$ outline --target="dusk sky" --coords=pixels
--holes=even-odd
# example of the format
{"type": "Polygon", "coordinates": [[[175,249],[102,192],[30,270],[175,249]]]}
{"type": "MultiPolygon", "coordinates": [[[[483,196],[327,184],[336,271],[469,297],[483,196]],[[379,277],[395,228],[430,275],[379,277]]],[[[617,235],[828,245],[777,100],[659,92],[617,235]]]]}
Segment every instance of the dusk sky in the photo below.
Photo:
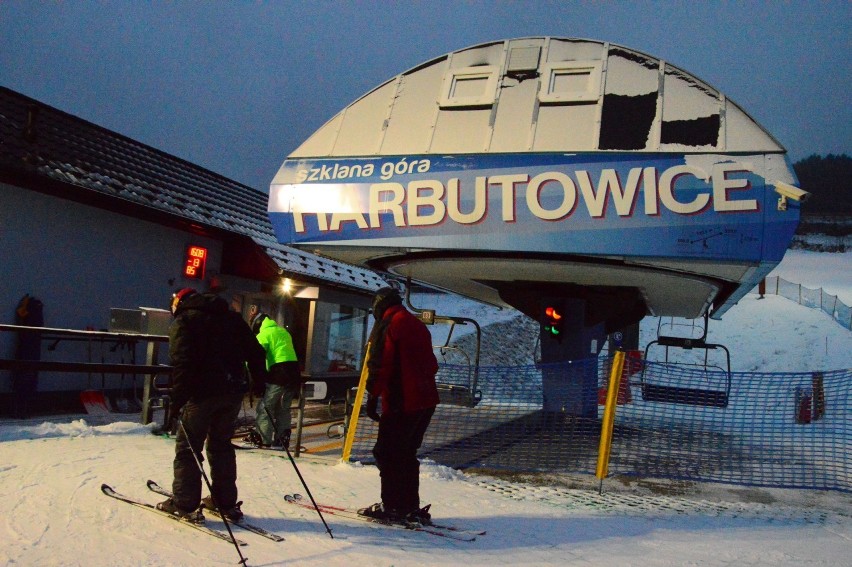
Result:
{"type": "Polygon", "coordinates": [[[793,162],[814,154],[849,154],[852,147],[850,100],[852,57],[849,27],[852,16],[852,1],[707,1],[611,2],[529,1],[520,2],[254,1],[70,1],[0,0],[0,85],[266,192],[285,157],[342,108],[387,79],[445,53],[488,41],[533,36],[589,38],[619,44],[667,61],[711,84],[744,109],[786,147],[793,162]]]}

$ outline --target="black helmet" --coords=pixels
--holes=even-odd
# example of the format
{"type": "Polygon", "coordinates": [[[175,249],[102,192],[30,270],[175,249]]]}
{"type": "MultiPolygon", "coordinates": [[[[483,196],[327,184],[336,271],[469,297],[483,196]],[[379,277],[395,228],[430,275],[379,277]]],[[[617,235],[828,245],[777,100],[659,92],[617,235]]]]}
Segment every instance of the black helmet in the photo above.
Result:
{"type": "Polygon", "coordinates": [[[402,299],[398,291],[391,287],[383,287],[377,291],[372,304],[372,309],[374,317],[379,321],[387,308],[394,305],[399,305],[402,303],[402,299]]]}
{"type": "Polygon", "coordinates": [[[250,323],[251,328],[255,335],[259,334],[263,321],[268,318],[268,315],[262,312],[258,312],[252,319],[250,323]]]}
{"type": "Polygon", "coordinates": [[[194,288],[190,288],[186,287],[175,291],[172,296],[171,305],[171,313],[174,315],[180,302],[186,298],[194,295],[198,293],[194,288]]]}

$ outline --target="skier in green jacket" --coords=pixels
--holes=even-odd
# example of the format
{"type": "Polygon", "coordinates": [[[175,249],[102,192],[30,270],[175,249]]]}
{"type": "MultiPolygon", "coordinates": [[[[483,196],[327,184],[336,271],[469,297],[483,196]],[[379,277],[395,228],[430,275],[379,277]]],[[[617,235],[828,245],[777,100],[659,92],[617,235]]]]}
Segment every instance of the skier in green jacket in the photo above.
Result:
{"type": "Polygon", "coordinates": [[[289,447],[291,432],[291,405],[293,398],[298,396],[301,383],[301,374],[291,335],[286,329],[278,325],[275,320],[260,312],[251,320],[251,327],[257,336],[257,340],[266,352],[266,363],[268,374],[265,390],[256,407],[256,429],[247,435],[246,440],[249,444],[260,447],[289,447]]]}

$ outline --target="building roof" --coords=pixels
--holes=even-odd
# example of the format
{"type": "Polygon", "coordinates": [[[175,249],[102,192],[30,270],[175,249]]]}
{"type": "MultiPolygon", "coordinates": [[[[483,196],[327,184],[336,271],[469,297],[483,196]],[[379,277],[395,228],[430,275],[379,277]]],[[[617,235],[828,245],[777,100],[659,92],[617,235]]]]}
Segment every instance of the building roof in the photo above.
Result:
{"type": "Polygon", "coordinates": [[[388,80],[351,103],[310,136],[290,155],[288,159],[355,156],[390,156],[616,151],[677,153],[688,152],[741,152],[758,153],[785,152],[783,146],[731,99],[701,79],[661,59],[621,45],[593,39],[557,37],[528,37],[486,42],[460,49],[422,63],[388,80]]]}
{"type": "Polygon", "coordinates": [[[144,209],[214,230],[247,237],[259,246],[283,273],[356,290],[372,291],[384,285],[384,280],[373,271],[324,258],[278,243],[267,215],[267,195],[243,184],[49,106],[4,87],[0,87],[0,171],[30,178],[46,178],[80,192],[73,195],[62,195],[92,201],[86,197],[134,205],[134,210],[144,209]]]}

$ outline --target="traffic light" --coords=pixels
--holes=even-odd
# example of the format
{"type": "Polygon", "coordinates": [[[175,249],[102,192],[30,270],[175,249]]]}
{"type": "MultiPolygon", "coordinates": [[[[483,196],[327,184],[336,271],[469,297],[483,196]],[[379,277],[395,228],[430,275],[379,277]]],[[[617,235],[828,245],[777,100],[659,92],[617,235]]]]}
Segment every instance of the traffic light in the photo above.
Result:
{"type": "Polygon", "coordinates": [[[563,329],[564,315],[562,306],[554,304],[549,304],[544,307],[544,313],[543,324],[544,334],[551,336],[560,342],[563,334],[563,329]]]}

